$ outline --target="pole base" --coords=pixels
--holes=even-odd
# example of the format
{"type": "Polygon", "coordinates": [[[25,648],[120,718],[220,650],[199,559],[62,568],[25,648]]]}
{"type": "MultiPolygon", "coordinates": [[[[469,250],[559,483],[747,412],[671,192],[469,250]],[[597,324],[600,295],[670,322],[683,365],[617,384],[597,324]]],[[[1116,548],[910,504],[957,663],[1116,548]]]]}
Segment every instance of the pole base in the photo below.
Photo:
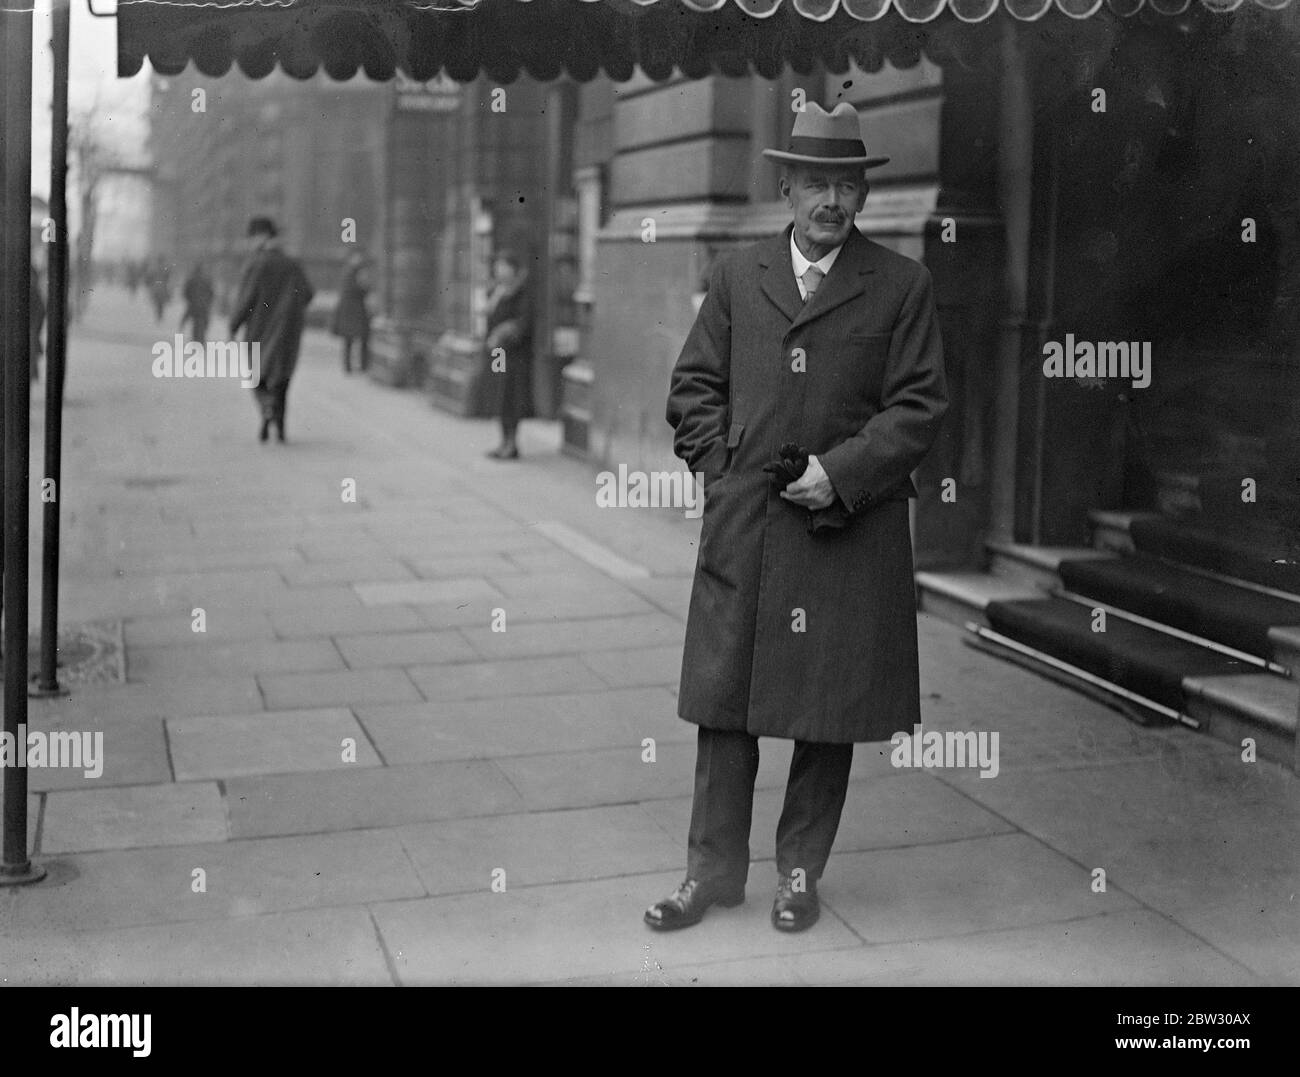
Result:
{"type": "Polygon", "coordinates": [[[71,693],[56,680],[52,686],[43,685],[39,674],[31,677],[28,683],[28,698],[49,698],[68,697],[71,693]]]}
{"type": "Polygon", "coordinates": [[[25,885],[38,882],[46,878],[47,872],[44,867],[29,861],[26,865],[8,866],[0,864],[0,887],[25,885]]]}

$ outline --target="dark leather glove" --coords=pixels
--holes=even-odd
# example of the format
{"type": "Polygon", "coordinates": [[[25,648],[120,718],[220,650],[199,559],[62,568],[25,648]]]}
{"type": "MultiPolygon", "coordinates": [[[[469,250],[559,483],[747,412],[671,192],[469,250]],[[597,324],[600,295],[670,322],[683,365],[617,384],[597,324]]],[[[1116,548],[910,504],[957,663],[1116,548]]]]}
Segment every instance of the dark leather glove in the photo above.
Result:
{"type": "Polygon", "coordinates": [[[808,453],[795,443],[789,442],[782,445],[777,459],[766,464],[762,470],[771,475],[782,491],[791,483],[797,481],[804,473],[808,465],[808,453]]]}
{"type": "MultiPolygon", "coordinates": [[[[765,465],[763,471],[773,476],[773,480],[782,491],[803,475],[807,468],[809,455],[807,450],[792,442],[781,445],[777,459],[765,465]]],[[[825,530],[837,530],[846,527],[849,513],[837,497],[829,506],[815,510],[807,510],[807,530],[812,534],[825,530]]]]}

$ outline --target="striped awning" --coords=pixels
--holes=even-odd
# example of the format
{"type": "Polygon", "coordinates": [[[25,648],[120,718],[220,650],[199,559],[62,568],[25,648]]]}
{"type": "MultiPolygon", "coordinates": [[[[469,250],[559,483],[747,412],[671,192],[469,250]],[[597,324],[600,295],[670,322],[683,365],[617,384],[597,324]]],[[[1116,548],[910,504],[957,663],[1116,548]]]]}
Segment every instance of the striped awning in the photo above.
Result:
{"type": "Polygon", "coordinates": [[[1061,33],[1087,19],[1182,19],[1286,7],[1291,0],[438,0],[118,0],[118,75],[133,76],[147,60],[161,74],[177,74],[191,62],[205,75],[220,76],[236,66],[249,77],[261,78],[276,68],[303,79],[323,69],[333,79],[349,79],[360,71],[375,80],[389,80],[398,72],[423,82],[441,73],[460,82],[484,75],[506,84],[523,73],[545,81],[566,75],[586,82],[602,71],[618,81],[629,79],[638,67],[653,79],[712,74],[777,76],[786,64],[804,73],[820,60],[834,73],[846,71],[850,60],[867,71],[878,71],[886,59],[896,67],[912,67],[923,54],[940,62],[966,51],[977,55],[990,46],[989,30],[1002,18],[1061,27],[1061,33]]]}

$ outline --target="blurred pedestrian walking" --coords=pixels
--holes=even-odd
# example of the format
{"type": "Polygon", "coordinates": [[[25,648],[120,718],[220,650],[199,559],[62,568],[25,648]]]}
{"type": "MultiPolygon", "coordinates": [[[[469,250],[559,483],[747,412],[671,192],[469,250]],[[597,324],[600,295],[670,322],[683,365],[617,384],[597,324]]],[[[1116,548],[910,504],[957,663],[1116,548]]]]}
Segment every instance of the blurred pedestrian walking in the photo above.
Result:
{"type": "Polygon", "coordinates": [[[160,256],[153,264],[148,273],[147,280],[150,297],[153,304],[156,322],[161,322],[171,297],[171,269],[160,256]]]}
{"type": "Polygon", "coordinates": [[[370,355],[369,350],[370,316],[365,302],[372,286],[369,273],[369,260],[361,252],[352,251],[345,261],[339,287],[339,298],[331,322],[331,333],[342,338],[343,346],[342,356],[345,375],[352,372],[351,356],[354,340],[359,342],[359,366],[362,373],[368,369],[370,355]]]}
{"type": "Polygon", "coordinates": [[[534,320],[534,299],[531,277],[518,251],[507,248],[497,252],[493,265],[494,283],[488,297],[486,348],[489,378],[500,379],[500,403],[499,412],[502,434],[502,444],[487,454],[491,458],[501,460],[518,459],[517,430],[520,420],[533,416],[532,375],[534,320]],[[501,348],[499,356],[492,354],[501,348]]]}
{"type": "Polygon", "coordinates": [[[180,323],[180,330],[184,332],[186,324],[190,324],[192,331],[192,339],[202,342],[207,340],[207,332],[215,291],[213,283],[201,261],[196,261],[182,288],[182,296],[186,305],[180,323]]]}
{"type": "Polygon", "coordinates": [[[248,236],[254,253],[244,275],[231,317],[230,330],[232,338],[246,325],[246,341],[260,345],[260,380],[254,391],[262,413],[259,441],[267,441],[271,424],[276,425],[278,441],[284,442],[287,391],[298,357],[306,310],[315,292],[300,264],[281,249],[276,226],[270,218],[259,216],[249,221],[248,236]]]}

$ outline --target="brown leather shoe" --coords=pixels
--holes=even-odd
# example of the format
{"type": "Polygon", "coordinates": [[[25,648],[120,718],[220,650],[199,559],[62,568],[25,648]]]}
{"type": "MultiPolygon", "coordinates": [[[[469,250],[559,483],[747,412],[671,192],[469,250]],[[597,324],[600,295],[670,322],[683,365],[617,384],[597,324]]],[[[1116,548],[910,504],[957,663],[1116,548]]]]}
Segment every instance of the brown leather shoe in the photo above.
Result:
{"type": "Polygon", "coordinates": [[[732,907],[742,904],[744,900],[744,887],[734,888],[715,882],[705,882],[688,878],[667,898],[651,906],[644,915],[644,922],[653,929],[662,931],[675,930],[691,926],[699,922],[708,908],[715,903],[723,907],[732,907]]]}
{"type": "Polygon", "coordinates": [[[806,882],[802,891],[796,891],[792,876],[782,875],[779,880],[771,915],[773,926],[779,930],[787,932],[796,932],[808,929],[819,919],[820,905],[815,882],[806,882]]]}

